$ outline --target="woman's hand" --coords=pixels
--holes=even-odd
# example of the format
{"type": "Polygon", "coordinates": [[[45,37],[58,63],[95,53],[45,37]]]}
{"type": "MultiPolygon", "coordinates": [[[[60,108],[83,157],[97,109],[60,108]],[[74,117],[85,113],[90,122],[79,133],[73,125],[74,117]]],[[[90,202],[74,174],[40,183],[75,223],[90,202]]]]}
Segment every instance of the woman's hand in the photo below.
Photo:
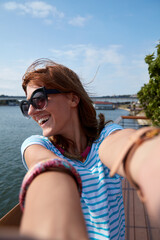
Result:
{"type": "MultiPolygon", "coordinates": [[[[138,147],[133,155],[130,163],[129,170],[131,177],[136,184],[139,185],[145,199],[145,204],[149,213],[153,219],[160,222],[160,135],[143,142],[139,147],[138,147]]],[[[131,136],[135,133],[136,130],[130,129],[124,129],[112,134],[105,139],[100,146],[99,151],[99,155],[101,160],[108,168],[113,169],[114,165],[121,155],[124,149],[127,145],[130,140],[131,136]]],[[[118,174],[125,176],[123,168],[123,163],[121,163],[117,171],[118,174]]]]}
{"type": "Polygon", "coordinates": [[[142,194],[144,198],[144,202],[146,206],[149,213],[153,220],[156,220],[156,222],[160,222],[160,136],[156,136],[158,137],[153,138],[150,140],[146,141],[141,145],[139,147],[136,151],[131,161],[130,168],[130,172],[133,179],[140,187],[142,194]]]}

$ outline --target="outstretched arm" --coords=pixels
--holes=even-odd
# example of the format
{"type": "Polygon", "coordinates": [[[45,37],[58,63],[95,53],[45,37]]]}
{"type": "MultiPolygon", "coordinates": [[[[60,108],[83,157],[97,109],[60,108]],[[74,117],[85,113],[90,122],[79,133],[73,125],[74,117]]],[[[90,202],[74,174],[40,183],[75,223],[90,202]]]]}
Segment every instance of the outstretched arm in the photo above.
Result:
{"type": "Polygon", "coordinates": [[[80,204],[80,199],[76,184],[72,177],[67,174],[59,172],[47,172],[37,176],[31,184],[28,190],[25,202],[25,207],[20,230],[21,234],[30,236],[34,237],[38,239],[60,239],[64,240],[71,239],[69,240],[82,239],[88,239],[84,220],[80,204]]]}
{"type": "MultiPolygon", "coordinates": [[[[143,193],[145,203],[149,212],[152,217],[158,221],[160,220],[160,186],[159,188],[160,182],[160,135],[159,135],[144,142],[137,147],[135,151],[130,160],[129,169],[129,173],[132,179],[140,188],[142,195],[143,193]]],[[[124,129],[126,130],[121,130],[107,137],[102,143],[99,150],[99,155],[102,162],[112,170],[117,162],[121,156],[123,151],[127,147],[128,143],[133,137],[136,133],[136,130],[130,129],[124,129]]],[[[125,176],[125,173],[123,167],[123,163],[121,163],[117,170],[120,175],[125,176]]]]}
{"type": "MultiPolygon", "coordinates": [[[[35,178],[31,183],[26,194],[25,205],[23,216],[20,229],[20,234],[34,237],[38,239],[56,239],[69,240],[81,239],[88,240],[88,236],[83,215],[81,208],[79,192],[78,193],[77,185],[73,177],[68,174],[64,172],[51,171],[42,173],[35,178]]],[[[28,147],[25,153],[25,157],[28,167],[34,166],[38,162],[44,160],[49,160],[57,157],[56,155],[43,147],[39,145],[33,145],[30,147],[28,147]]]]}

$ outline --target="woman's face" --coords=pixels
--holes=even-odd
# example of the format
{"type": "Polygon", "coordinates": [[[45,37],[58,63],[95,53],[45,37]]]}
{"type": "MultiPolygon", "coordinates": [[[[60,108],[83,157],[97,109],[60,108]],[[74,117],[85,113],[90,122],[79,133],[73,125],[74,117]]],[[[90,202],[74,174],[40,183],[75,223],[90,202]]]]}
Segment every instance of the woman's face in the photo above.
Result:
{"type": "MultiPolygon", "coordinates": [[[[72,93],[62,93],[58,94],[48,94],[48,103],[46,109],[45,109],[41,111],[36,110],[32,105],[30,105],[28,113],[39,125],[42,129],[43,131],[43,135],[47,137],[59,134],[67,137],[72,128],[72,122],[75,115],[74,113],[73,115],[73,110],[75,113],[75,108],[77,109],[78,104],[79,100],[77,101],[74,94],[74,98],[72,93]]],[[[29,100],[32,94],[39,86],[29,84],[27,87],[27,99],[29,100]]]]}

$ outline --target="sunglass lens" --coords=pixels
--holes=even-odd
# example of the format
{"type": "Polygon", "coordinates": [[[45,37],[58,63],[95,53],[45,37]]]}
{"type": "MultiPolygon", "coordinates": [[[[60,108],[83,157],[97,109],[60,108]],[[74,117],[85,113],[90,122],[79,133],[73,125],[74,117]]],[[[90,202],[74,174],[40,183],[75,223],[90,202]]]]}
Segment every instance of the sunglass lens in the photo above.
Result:
{"type": "Polygon", "coordinates": [[[23,114],[28,117],[28,115],[29,105],[27,101],[23,101],[21,104],[21,109],[23,114]]]}
{"type": "Polygon", "coordinates": [[[29,117],[28,113],[30,105],[31,105],[35,108],[34,109],[41,111],[39,110],[44,110],[46,108],[48,100],[47,102],[47,96],[43,88],[42,89],[38,89],[33,92],[33,93],[30,100],[27,101],[25,100],[20,103],[20,107],[22,112],[24,116],[29,117]]]}
{"type": "Polygon", "coordinates": [[[45,94],[42,92],[37,92],[37,94],[36,92],[32,98],[32,103],[35,108],[41,110],[46,106],[47,102],[47,100],[45,94]]]}

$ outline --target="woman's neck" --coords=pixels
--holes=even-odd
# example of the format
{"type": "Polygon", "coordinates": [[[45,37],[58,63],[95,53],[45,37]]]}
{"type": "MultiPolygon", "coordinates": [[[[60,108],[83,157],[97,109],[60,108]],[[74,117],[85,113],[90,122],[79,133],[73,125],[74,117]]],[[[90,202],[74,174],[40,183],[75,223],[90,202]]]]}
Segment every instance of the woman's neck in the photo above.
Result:
{"type": "Polygon", "coordinates": [[[85,149],[83,151],[79,152],[77,151],[76,153],[75,149],[77,148],[74,148],[74,144],[72,144],[72,148],[71,148],[70,152],[65,150],[65,149],[60,146],[61,145],[56,144],[56,146],[61,153],[66,157],[72,159],[76,159],[81,161],[84,162],[91,149],[91,138],[87,144],[87,148],[86,146],[85,149]]]}
{"type": "Polygon", "coordinates": [[[80,133],[76,135],[74,139],[73,138],[71,143],[70,141],[67,151],[68,152],[72,154],[80,154],[84,151],[87,146],[88,143],[87,138],[85,135],[85,134],[82,133],[82,130],[80,133]]]}
{"type": "Polygon", "coordinates": [[[72,141],[68,141],[68,146],[66,150],[68,152],[72,154],[81,154],[79,153],[83,152],[87,145],[88,141],[87,136],[85,134],[80,122],[78,115],[78,111],[76,108],[75,111],[72,112],[72,115],[70,120],[70,124],[68,126],[66,134],[62,136],[64,136],[67,140],[68,139],[72,141]]]}
{"type": "Polygon", "coordinates": [[[76,110],[72,112],[72,113],[69,124],[66,127],[65,132],[64,132],[60,135],[63,136],[67,140],[67,144],[66,148],[63,144],[57,145],[57,147],[61,152],[62,154],[67,156],[69,158],[73,158],[81,160],[85,160],[85,159],[88,154],[90,150],[90,146],[89,148],[87,148],[88,144],[88,139],[84,132],[79,119],[77,110],[76,110]]]}

